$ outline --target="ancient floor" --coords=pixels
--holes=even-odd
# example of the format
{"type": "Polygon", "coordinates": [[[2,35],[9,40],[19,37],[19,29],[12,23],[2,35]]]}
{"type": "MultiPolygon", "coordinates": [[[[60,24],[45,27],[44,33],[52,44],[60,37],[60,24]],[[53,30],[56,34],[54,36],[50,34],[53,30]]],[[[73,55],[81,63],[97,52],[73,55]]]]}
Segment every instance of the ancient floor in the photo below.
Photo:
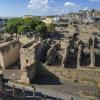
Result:
{"type": "Polygon", "coordinates": [[[3,74],[5,78],[15,80],[20,80],[21,78],[21,73],[19,69],[7,69],[5,70],[0,70],[0,74],[1,72],[3,74]]]}

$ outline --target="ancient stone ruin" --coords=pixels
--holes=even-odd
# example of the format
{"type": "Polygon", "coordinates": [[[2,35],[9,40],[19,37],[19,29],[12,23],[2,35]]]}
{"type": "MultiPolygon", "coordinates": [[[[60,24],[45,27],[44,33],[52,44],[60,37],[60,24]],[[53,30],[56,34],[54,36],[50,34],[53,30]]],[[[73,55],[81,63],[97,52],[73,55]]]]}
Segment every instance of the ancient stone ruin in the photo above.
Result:
{"type": "Polygon", "coordinates": [[[34,77],[36,73],[36,65],[37,67],[36,63],[35,54],[35,50],[38,45],[38,43],[34,44],[34,41],[32,41],[28,43],[23,46],[22,47],[20,51],[20,55],[21,69],[21,80],[22,82],[26,82],[29,83],[34,77]]]}
{"type": "Polygon", "coordinates": [[[4,70],[5,69],[9,67],[11,67],[11,65],[18,61],[20,57],[20,49],[21,45],[19,41],[20,40],[10,40],[12,41],[5,42],[0,44],[0,68],[1,66],[4,70]]]}
{"type": "Polygon", "coordinates": [[[66,69],[72,69],[79,70],[85,68],[95,69],[100,67],[100,60],[99,62],[100,56],[100,38],[97,33],[92,33],[90,37],[86,38],[81,38],[81,34],[78,32],[76,32],[71,35],[67,37],[63,38],[59,40],[49,39],[42,40],[39,38],[40,39],[35,39],[31,41],[26,44],[21,46],[21,42],[20,44],[19,40],[13,40],[6,42],[0,44],[0,65],[3,69],[11,67],[12,65],[13,64],[19,60],[20,57],[21,76],[21,81],[29,83],[35,76],[37,73],[37,68],[40,68],[43,65],[54,68],[58,68],[57,67],[66,69]],[[41,63],[41,66],[40,65],[41,63]]]}
{"type": "Polygon", "coordinates": [[[61,40],[55,41],[57,40],[47,39],[37,43],[31,42],[25,45],[21,48],[20,57],[21,65],[22,77],[21,75],[22,81],[28,82],[33,79],[36,73],[36,68],[39,66],[37,62],[40,62],[41,64],[45,64],[50,67],[51,66],[56,67],[58,66],[64,68],[72,68],[76,69],[87,68],[93,68],[100,67],[100,63],[99,63],[98,59],[100,59],[100,52],[99,54],[100,45],[99,47],[100,42],[99,37],[96,35],[92,34],[90,38],[89,36],[87,40],[84,40],[80,39],[80,33],[76,32],[71,36],[66,39],[66,41],[62,40],[61,42],[61,40]],[[65,46],[64,44],[65,42],[65,46]]]}

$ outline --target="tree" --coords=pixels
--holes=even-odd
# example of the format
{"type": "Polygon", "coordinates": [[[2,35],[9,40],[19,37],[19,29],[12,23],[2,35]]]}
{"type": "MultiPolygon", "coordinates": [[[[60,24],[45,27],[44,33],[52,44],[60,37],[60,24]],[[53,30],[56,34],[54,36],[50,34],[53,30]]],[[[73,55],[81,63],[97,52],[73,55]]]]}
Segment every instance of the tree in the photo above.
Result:
{"type": "Polygon", "coordinates": [[[45,24],[41,24],[37,26],[36,27],[36,32],[38,32],[41,37],[43,37],[47,34],[44,34],[47,32],[47,28],[45,24]]]}
{"type": "Polygon", "coordinates": [[[37,26],[41,24],[45,24],[37,17],[33,17],[32,19],[34,22],[35,26],[37,26]]]}
{"type": "Polygon", "coordinates": [[[55,31],[55,26],[51,23],[52,24],[47,24],[47,31],[50,32],[50,33],[55,31]]]}
{"type": "Polygon", "coordinates": [[[21,21],[23,21],[19,18],[14,18],[16,19],[11,19],[7,21],[5,28],[6,32],[10,33],[11,34],[11,38],[15,32],[17,35],[18,31],[18,27],[21,25],[21,21]]]}
{"type": "Polygon", "coordinates": [[[23,22],[23,26],[25,26],[29,27],[34,30],[35,28],[35,23],[33,18],[24,18],[22,24],[23,22]]]}
{"type": "Polygon", "coordinates": [[[23,33],[27,32],[32,31],[32,27],[30,26],[20,26],[18,29],[18,33],[23,33]]]}
{"type": "Polygon", "coordinates": [[[23,18],[25,19],[20,18],[16,18],[8,20],[5,27],[6,31],[7,32],[11,34],[12,37],[14,33],[18,34],[19,33],[31,32],[35,31],[40,33],[42,36],[44,32],[45,33],[47,30],[47,28],[45,24],[37,17],[32,17],[34,18],[23,18]]]}

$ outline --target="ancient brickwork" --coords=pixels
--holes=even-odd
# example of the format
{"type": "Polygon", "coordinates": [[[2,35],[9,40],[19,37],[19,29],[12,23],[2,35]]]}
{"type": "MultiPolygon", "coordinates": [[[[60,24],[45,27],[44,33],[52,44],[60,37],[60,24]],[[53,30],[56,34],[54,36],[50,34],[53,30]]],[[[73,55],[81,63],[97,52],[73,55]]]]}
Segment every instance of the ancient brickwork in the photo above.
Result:
{"type": "Polygon", "coordinates": [[[20,53],[21,68],[21,81],[23,82],[27,82],[28,83],[34,78],[36,71],[36,67],[35,54],[35,46],[33,45],[33,41],[29,43],[28,43],[21,48],[20,53]]]}
{"type": "Polygon", "coordinates": [[[66,65],[67,60],[66,62],[69,52],[70,48],[70,44],[68,44],[70,43],[66,44],[66,47],[64,51],[62,62],[62,67],[65,67],[66,65]]]}
{"type": "Polygon", "coordinates": [[[81,54],[82,52],[82,45],[79,45],[77,57],[77,68],[80,68],[81,54]]]}
{"type": "Polygon", "coordinates": [[[90,53],[91,51],[91,67],[95,67],[95,53],[94,48],[91,48],[90,53]]]}
{"type": "Polygon", "coordinates": [[[44,66],[50,66],[46,69],[49,71],[60,78],[62,77],[67,79],[69,78],[73,79],[78,78],[81,80],[87,79],[88,80],[92,80],[97,81],[100,75],[98,71],[94,69],[94,71],[90,69],[94,67],[95,67],[96,69],[95,64],[96,61],[95,56],[100,53],[96,53],[100,51],[95,51],[100,49],[96,48],[95,49],[95,37],[93,36],[94,38],[90,38],[87,42],[85,42],[79,38],[79,34],[81,33],[75,33],[66,40],[66,42],[65,46],[62,46],[61,42],[59,42],[54,40],[46,39],[40,42],[34,43],[33,41],[29,43],[28,43],[21,48],[20,56],[21,66],[21,73],[22,71],[21,80],[24,82],[29,82],[33,79],[36,74],[37,71],[36,68],[42,68],[42,66],[41,65],[44,64],[46,65],[44,66]],[[91,74],[95,75],[92,77],[90,76],[92,76],[91,74]],[[40,66],[39,64],[40,62],[41,64],[40,66]],[[56,67],[60,66],[59,68],[56,67]],[[61,66],[63,66],[64,67],[60,67],[61,66]],[[86,68],[85,69],[85,70],[82,69],[86,68]],[[98,78],[94,78],[95,77],[97,77],[98,78]],[[38,61],[39,63],[37,63],[38,61]],[[89,68],[90,70],[88,70],[89,68]],[[85,75],[86,73],[86,77],[85,75]],[[96,73],[98,74],[95,74],[96,73]]]}
{"type": "Polygon", "coordinates": [[[62,78],[67,79],[73,79],[73,80],[77,78],[77,76],[79,80],[84,81],[89,81],[96,82],[100,81],[100,70],[98,69],[87,69],[85,68],[83,69],[84,68],[80,69],[76,70],[78,69],[68,69],[60,67],[61,68],[53,67],[46,67],[47,70],[55,75],[60,79],[62,78]]]}
{"type": "Polygon", "coordinates": [[[17,40],[11,40],[13,41],[5,42],[0,44],[0,66],[4,69],[10,67],[11,67],[11,65],[18,61],[20,57],[20,49],[21,45],[19,41],[17,40]]]}
{"type": "Polygon", "coordinates": [[[45,62],[49,65],[55,65],[56,66],[61,64],[62,57],[57,51],[55,47],[57,46],[55,45],[54,45],[48,50],[47,55],[47,62],[45,62]]]}

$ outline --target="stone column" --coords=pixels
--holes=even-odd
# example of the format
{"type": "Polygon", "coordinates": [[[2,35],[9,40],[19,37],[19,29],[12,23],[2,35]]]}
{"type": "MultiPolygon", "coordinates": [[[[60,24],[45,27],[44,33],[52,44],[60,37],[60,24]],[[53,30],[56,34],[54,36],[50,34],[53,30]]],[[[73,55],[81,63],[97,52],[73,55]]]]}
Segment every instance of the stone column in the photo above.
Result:
{"type": "Polygon", "coordinates": [[[70,50],[70,44],[67,44],[66,48],[65,49],[64,54],[62,60],[62,67],[65,67],[67,58],[70,50]]]}
{"type": "Polygon", "coordinates": [[[92,48],[90,49],[91,59],[91,67],[95,67],[95,53],[94,48],[92,48]]]}
{"type": "Polygon", "coordinates": [[[80,67],[81,54],[82,50],[82,45],[79,45],[78,49],[77,60],[77,69],[81,68],[80,67]]]}
{"type": "Polygon", "coordinates": [[[95,48],[95,41],[96,37],[94,35],[93,40],[93,48],[95,48]]]}
{"type": "Polygon", "coordinates": [[[95,46],[95,37],[94,35],[92,41],[93,39],[93,43],[90,49],[91,61],[91,67],[95,67],[95,48],[94,50],[95,46]]]}

